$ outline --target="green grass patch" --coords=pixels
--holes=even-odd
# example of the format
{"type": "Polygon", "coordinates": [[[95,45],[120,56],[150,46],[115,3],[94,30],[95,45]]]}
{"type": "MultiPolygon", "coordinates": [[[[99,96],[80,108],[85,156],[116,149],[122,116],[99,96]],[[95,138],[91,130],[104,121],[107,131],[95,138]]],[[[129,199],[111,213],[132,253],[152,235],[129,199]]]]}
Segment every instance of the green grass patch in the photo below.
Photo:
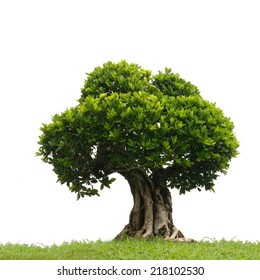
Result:
{"type": "Polygon", "coordinates": [[[240,242],[220,240],[222,241],[204,242],[192,243],[167,241],[159,239],[154,239],[149,241],[128,239],[124,241],[111,241],[105,242],[101,241],[91,242],[78,242],[64,243],[58,246],[56,245],[42,247],[34,245],[4,244],[0,244],[0,259],[3,260],[260,260],[260,243],[240,242]]]}

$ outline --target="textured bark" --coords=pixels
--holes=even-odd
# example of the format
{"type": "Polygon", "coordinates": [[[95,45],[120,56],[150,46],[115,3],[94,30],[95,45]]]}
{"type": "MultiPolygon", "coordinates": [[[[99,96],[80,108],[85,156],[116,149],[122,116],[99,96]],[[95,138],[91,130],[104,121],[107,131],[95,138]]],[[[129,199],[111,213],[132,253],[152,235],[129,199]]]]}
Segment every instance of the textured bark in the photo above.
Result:
{"type": "Polygon", "coordinates": [[[174,226],[172,218],[172,203],[171,194],[168,188],[162,184],[153,180],[140,169],[135,169],[125,172],[121,172],[128,182],[133,196],[133,207],[130,214],[129,222],[119,234],[114,238],[121,240],[127,237],[142,237],[146,239],[152,236],[161,236],[168,240],[185,240],[184,235],[174,226]]]}

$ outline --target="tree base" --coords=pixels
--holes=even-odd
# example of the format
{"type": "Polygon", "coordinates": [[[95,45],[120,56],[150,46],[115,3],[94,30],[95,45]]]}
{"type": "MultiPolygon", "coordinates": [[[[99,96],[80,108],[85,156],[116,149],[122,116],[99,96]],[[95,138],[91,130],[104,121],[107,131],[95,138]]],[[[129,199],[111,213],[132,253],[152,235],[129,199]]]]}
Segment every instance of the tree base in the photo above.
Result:
{"type": "Polygon", "coordinates": [[[115,240],[123,240],[127,238],[139,238],[148,239],[152,237],[161,237],[166,240],[191,242],[194,239],[185,238],[182,232],[174,226],[172,219],[172,203],[171,194],[168,188],[157,180],[153,180],[140,169],[135,169],[128,172],[123,172],[122,174],[127,180],[130,186],[134,204],[130,213],[129,222],[115,238],[115,240]]]}
{"type": "MultiPolygon", "coordinates": [[[[118,241],[122,241],[127,239],[128,238],[143,239],[148,240],[153,237],[155,237],[155,235],[153,235],[143,236],[142,232],[132,230],[128,223],[123,229],[114,239],[114,240],[118,241]]],[[[191,238],[185,238],[181,231],[176,228],[175,229],[172,235],[170,236],[163,237],[164,236],[158,236],[163,238],[164,240],[178,242],[197,242],[197,241],[191,238]]]]}
{"type": "MultiPolygon", "coordinates": [[[[152,234],[150,235],[144,235],[142,231],[134,231],[128,223],[123,229],[113,240],[122,241],[128,238],[132,238],[149,240],[151,238],[156,236],[152,234]]],[[[174,227],[174,229],[173,233],[169,236],[159,236],[168,241],[183,242],[197,242],[197,241],[191,238],[185,238],[181,231],[174,227]]]]}

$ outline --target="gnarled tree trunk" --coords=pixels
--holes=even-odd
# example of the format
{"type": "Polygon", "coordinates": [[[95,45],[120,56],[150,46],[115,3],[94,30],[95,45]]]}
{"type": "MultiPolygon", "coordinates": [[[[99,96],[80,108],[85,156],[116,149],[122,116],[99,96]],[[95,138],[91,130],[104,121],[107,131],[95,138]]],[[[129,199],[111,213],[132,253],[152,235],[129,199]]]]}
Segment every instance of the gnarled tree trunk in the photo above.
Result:
{"type": "Polygon", "coordinates": [[[134,204],[130,214],[129,222],[119,234],[114,238],[121,240],[127,237],[139,237],[148,238],[152,236],[161,236],[167,239],[173,240],[178,239],[184,239],[184,235],[174,226],[172,219],[172,206],[171,193],[167,187],[154,182],[142,169],[134,169],[133,170],[121,173],[129,183],[133,197],[134,204]]]}

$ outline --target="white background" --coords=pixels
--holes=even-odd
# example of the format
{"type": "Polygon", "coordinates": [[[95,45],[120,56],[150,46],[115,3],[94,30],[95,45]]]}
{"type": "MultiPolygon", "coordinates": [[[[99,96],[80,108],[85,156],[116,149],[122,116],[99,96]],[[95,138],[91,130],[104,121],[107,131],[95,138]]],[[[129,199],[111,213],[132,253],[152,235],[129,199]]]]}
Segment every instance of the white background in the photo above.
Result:
{"type": "Polygon", "coordinates": [[[216,1],[200,0],[124,0],[84,0],[59,1],[55,0],[35,1],[2,0],[0,4],[0,118],[1,126],[0,147],[1,151],[0,188],[0,242],[50,244],[74,240],[111,240],[127,223],[133,201],[126,181],[119,177],[110,190],[103,190],[101,197],[87,198],[76,202],[76,195],[58,183],[50,165],[45,164],[35,155],[41,124],[51,122],[51,116],[77,104],[77,100],[87,72],[109,60],[116,62],[124,59],[156,72],[170,66],[185,79],[198,86],[204,98],[216,103],[235,124],[235,132],[240,142],[239,156],[232,161],[228,174],[216,180],[215,193],[193,191],[181,197],[173,190],[174,216],[175,225],[187,236],[199,240],[207,238],[216,239],[260,241],[259,210],[260,187],[259,182],[259,115],[258,96],[260,91],[259,80],[260,51],[259,34],[260,19],[257,0],[220,0],[216,1]]]}

